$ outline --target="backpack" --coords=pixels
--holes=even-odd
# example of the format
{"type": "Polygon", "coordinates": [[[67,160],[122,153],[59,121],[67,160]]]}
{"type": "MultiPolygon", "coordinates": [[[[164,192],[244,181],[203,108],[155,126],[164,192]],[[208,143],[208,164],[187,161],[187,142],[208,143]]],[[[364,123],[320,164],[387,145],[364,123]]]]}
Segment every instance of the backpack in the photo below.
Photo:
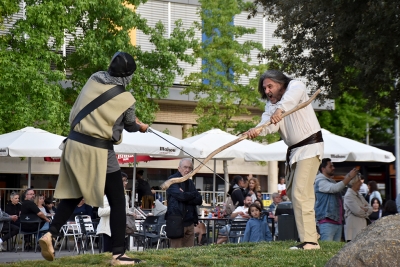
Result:
{"type": "MultiPolygon", "coordinates": [[[[236,208],[238,203],[233,203],[233,201],[231,197],[232,196],[228,196],[225,201],[225,207],[224,212],[225,210],[225,215],[229,216],[230,215],[231,215],[236,208]]],[[[240,188],[237,188],[233,190],[231,194],[235,191],[239,189],[240,188]]]]}

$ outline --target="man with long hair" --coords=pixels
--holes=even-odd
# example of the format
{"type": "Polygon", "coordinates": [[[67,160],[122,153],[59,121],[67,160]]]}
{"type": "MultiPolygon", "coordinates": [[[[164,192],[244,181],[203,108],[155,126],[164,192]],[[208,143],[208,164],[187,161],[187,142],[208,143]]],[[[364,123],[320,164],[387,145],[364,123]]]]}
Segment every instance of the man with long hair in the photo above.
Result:
{"type": "Polygon", "coordinates": [[[309,99],[305,84],[300,81],[294,80],[277,70],[268,70],[260,76],[258,89],[263,99],[268,99],[265,108],[260,125],[272,121],[271,125],[262,129],[261,133],[254,128],[249,130],[247,134],[250,138],[254,138],[263,133],[263,135],[275,132],[279,132],[281,137],[288,146],[286,161],[286,182],[287,194],[293,204],[296,224],[301,244],[290,248],[293,249],[319,249],[318,239],[316,229],[314,206],[315,202],[314,188],[313,186],[315,178],[323,152],[324,147],[320,125],[311,104],[291,114],[282,119],[282,115],[286,112],[294,108],[299,104],[305,102],[309,99]]]}

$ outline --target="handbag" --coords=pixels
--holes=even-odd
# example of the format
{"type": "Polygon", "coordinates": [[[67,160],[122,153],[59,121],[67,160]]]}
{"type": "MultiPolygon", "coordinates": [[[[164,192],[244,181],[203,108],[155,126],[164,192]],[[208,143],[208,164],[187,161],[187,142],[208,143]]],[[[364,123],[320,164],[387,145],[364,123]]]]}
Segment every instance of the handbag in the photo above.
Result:
{"type": "Polygon", "coordinates": [[[134,234],[132,233],[136,232],[135,217],[136,216],[131,215],[127,215],[126,218],[126,234],[134,234]]]}
{"type": "Polygon", "coordinates": [[[165,230],[166,234],[169,239],[176,239],[181,238],[184,236],[183,217],[180,215],[169,215],[167,219],[166,220],[166,226],[165,230]]]}

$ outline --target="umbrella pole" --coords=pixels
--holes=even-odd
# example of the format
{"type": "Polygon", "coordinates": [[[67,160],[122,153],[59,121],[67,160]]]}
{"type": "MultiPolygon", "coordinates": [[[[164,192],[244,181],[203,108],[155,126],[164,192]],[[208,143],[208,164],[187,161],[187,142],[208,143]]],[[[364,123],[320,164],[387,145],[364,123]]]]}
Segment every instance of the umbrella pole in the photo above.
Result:
{"type": "Polygon", "coordinates": [[[215,207],[217,203],[216,196],[216,160],[214,157],[214,166],[213,181],[213,199],[214,205],[215,207]]]}
{"type": "Polygon", "coordinates": [[[133,173],[133,177],[132,194],[132,207],[136,207],[134,205],[136,197],[135,189],[136,177],[136,168],[137,156],[135,152],[134,154],[134,162],[133,173]]]}
{"type": "Polygon", "coordinates": [[[228,171],[227,160],[223,160],[224,180],[225,178],[225,188],[224,201],[225,203],[225,199],[227,194],[229,190],[229,175],[228,171]]]}
{"type": "Polygon", "coordinates": [[[31,157],[28,157],[28,188],[31,188],[31,157]]]}

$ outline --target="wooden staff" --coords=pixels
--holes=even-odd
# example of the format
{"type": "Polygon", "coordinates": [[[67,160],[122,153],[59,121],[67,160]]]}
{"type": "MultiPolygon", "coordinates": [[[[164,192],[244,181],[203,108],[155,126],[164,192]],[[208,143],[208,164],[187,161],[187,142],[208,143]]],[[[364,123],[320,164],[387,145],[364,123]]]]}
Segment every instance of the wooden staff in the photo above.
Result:
{"type": "MultiPolygon", "coordinates": [[[[185,181],[194,175],[214,156],[229,147],[236,144],[241,141],[248,138],[247,134],[245,133],[238,138],[218,148],[208,155],[200,165],[196,167],[193,171],[182,177],[172,178],[166,181],[160,186],[162,190],[168,189],[172,184],[184,182],[185,181]]],[[[282,118],[291,114],[305,107],[311,103],[316,97],[320,92],[321,90],[319,89],[305,102],[299,104],[291,110],[283,113],[282,118]]],[[[259,135],[263,128],[268,126],[272,123],[270,121],[266,123],[255,128],[255,129],[259,135]]]]}

